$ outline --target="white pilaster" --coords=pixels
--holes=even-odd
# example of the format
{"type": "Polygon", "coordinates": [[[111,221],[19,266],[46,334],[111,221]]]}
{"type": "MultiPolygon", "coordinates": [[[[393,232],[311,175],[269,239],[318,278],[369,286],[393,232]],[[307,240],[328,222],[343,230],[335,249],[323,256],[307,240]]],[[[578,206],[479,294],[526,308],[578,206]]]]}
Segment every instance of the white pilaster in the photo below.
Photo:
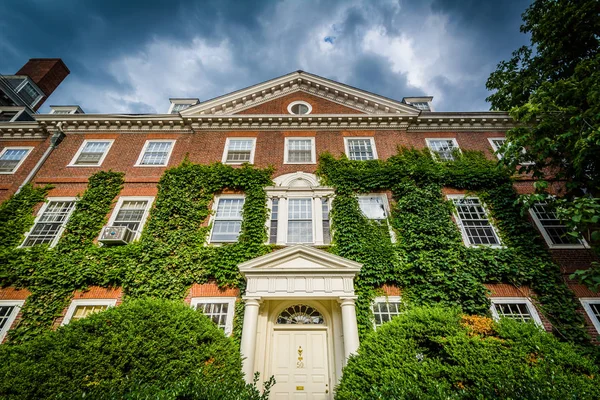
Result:
{"type": "Polygon", "coordinates": [[[356,295],[351,297],[343,297],[339,299],[342,312],[342,327],[344,339],[344,354],[345,356],[344,365],[351,354],[355,354],[359,346],[359,340],[355,306],[356,295]]]}
{"type": "Polygon", "coordinates": [[[245,298],[245,306],[243,326],[241,341],[241,352],[243,359],[243,372],[247,383],[252,383],[254,374],[255,357],[256,349],[256,339],[260,302],[260,298],[245,298]]]}

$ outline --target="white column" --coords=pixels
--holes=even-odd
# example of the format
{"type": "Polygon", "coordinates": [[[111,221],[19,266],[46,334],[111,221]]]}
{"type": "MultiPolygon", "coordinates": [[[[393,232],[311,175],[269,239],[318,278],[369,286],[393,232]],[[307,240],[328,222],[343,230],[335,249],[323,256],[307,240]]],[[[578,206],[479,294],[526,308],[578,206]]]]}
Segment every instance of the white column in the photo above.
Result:
{"type": "Polygon", "coordinates": [[[244,298],[245,302],[245,308],[242,333],[241,342],[241,352],[243,359],[243,372],[248,383],[252,383],[254,374],[257,328],[260,302],[260,298],[244,298]]]}
{"type": "Polygon", "coordinates": [[[359,344],[358,328],[356,316],[355,303],[356,295],[351,297],[343,297],[339,300],[341,305],[342,315],[342,327],[344,339],[344,351],[345,355],[344,366],[347,359],[358,350],[359,344]]]}

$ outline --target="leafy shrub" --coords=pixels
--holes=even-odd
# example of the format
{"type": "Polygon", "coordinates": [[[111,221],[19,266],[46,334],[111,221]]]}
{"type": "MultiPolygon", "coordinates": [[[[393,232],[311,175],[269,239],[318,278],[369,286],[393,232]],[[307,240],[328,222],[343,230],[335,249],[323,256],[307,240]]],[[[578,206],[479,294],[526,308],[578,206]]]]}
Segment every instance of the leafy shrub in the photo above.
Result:
{"type": "Polygon", "coordinates": [[[129,300],[122,305],[71,323],[54,331],[47,332],[24,344],[0,346],[0,397],[11,399],[99,398],[114,399],[126,398],[133,399],[261,399],[254,385],[245,385],[241,370],[241,356],[234,342],[228,338],[205,316],[180,302],[154,299],[129,300]]]}
{"type": "Polygon", "coordinates": [[[534,325],[508,320],[495,323],[483,317],[469,317],[462,315],[458,309],[418,307],[408,311],[380,327],[363,341],[357,355],[351,357],[344,371],[340,385],[336,389],[336,399],[476,399],[599,399],[600,395],[599,367],[591,360],[581,355],[573,345],[561,342],[534,325]]]}

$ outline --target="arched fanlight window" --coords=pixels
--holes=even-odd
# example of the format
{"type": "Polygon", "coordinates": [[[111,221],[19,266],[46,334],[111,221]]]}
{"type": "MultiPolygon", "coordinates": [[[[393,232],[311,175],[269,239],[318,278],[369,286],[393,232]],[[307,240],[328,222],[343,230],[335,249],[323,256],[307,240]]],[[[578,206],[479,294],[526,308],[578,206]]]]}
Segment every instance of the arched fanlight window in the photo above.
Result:
{"type": "Polygon", "coordinates": [[[310,306],[302,304],[297,304],[287,308],[281,312],[277,319],[277,324],[324,324],[324,319],[320,312],[310,306]]]}

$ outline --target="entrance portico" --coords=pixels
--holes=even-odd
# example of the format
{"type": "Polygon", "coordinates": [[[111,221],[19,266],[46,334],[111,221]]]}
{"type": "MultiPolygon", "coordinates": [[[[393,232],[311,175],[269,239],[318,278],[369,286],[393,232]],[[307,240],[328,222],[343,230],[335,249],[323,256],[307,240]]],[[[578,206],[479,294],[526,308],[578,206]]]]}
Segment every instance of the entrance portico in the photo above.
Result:
{"type": "Polygon", "coordinates": [[[355,308],[354,279],[362,265],[358,263],[306,245],[295,245],[240,264],[239,269],[247,281],[245,297],[245,310],[241,343],[241,351],[244,358],[243,370],[247,381],[251,382],[255,371],[260,372],[262,380],[274,375],[278,381],[272,392],[275,399],[292,397],[293,392],[305,394],[307,398],[329,398],[332,386],[340,379],[342,368],[348,357],[358,349],[359,343],[355,308]],[[310,315],[301,315],[307,310],[312,310],[310,315]]]}

